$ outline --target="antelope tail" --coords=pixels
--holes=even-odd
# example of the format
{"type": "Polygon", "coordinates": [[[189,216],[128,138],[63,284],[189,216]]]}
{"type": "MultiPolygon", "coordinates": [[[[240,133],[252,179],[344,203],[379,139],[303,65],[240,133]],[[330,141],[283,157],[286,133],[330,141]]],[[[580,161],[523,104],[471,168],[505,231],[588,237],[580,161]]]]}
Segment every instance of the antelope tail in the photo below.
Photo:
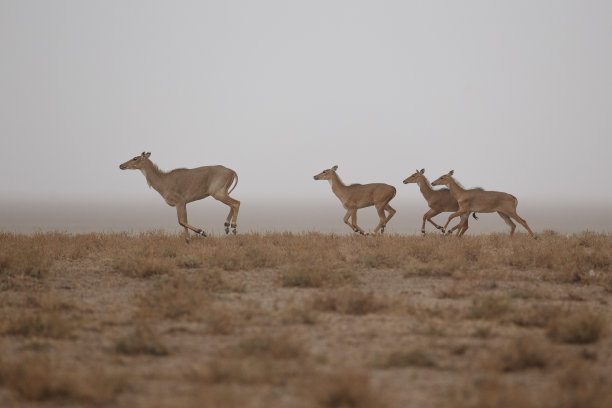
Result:
{"type": "Polygon", "coordinates": [[[233,186],[228,192],[228,194],[232,192],[237,185],[238,183],[238,176],[236,172],[234,172],[233,177],[235,182],[233,186]]]}
{"type": "Polygon", "coordinates": [[[478,220],[479,219],[476,214],[476,212],[473,212],[472,215],[474,219],[478,220]]]}

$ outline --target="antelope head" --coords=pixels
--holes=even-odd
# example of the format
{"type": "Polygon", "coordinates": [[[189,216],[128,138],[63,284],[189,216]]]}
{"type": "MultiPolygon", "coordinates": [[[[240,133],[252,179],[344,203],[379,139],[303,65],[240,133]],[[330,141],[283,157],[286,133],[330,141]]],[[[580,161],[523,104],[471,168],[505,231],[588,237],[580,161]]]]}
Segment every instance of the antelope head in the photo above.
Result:
{"type": "Polygon", "coordinates": [[[441,185],[446,185],[448,186],[453,179],[452,180],[453,173],[454,175],[454,170],[451,170],[449,173],[441,176],[439,178],[432,182],[432,185],[436,186],[441,185]]]}
{"type": "Polygon", "coordinates": [[[320,173],[314,176],[314,180],[331,180],[333,174],[334,174],[338,167],[337,165],[336,165],[332,167],[332,168],[324,170],[320,173]]]}
{"type": "Polygon", "coordinates": [[[148,159],[151,154],[150,152],[146,153],[142,151],[142,154],[131,159],[120,165],[119,167],[121,170],[132,169],[139,169],[139,170],[143,168],[145,160],[149,160],[148,159]]]}
{"type": "Polygon", "coordinates": [[[413,183],[418,183],[418,180],[423,176],[425,169],[421,169],[420,171],[418,170],[413,174],[407,178],[403,181],[404,184],[413,183]]]}

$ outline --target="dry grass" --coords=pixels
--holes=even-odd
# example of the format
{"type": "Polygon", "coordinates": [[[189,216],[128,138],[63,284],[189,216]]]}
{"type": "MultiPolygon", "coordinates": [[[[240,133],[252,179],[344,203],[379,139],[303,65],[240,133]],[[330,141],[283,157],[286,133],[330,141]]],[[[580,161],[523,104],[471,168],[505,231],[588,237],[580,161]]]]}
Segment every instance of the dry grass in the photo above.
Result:
{"type": "Polygon", "coordinates": [[[374,313],[383,309],[386,307],[386,302],[379,297],[375,296],[373,292],[365,292],[356,288],[344,288],[338,290],[330,291],[313,296],[312,301],[313,306],[316,310],[330,312],[335,312],[354,315],[364,315],[370,313],[374,313]]]}
{"type": "Polygon", "coordinates": [[[456,237],[429,236],[356,236],[309,234],[253,234],[195,239],[187,246],[181,236],[154,232],[142,234],[45,234],[21,235],[0,232],[0,406],[110,406],[345,407],[609,407],[612,403],[610,323],[612,319],[612,235],[584,233],[567,236],[546,230],[536,242],[523,233],[511,239],[505,234],[456,237]]]}
{"type": "Polygon", "coordinates": [[[288,333],[276,335],[262,334],[251,335],[243,338],[236,346],[232,348],[229,354],[233,356],[248,357],[283,359],[295,359],[304,356],[305,352],[302,344],[297,340],[291,337],[288,333]]]}
{"type": "Polygon", "coordinates": [[[434,357],[427,351],[422,348],[415,348],[407,350],[397,350],[392,352],[385,358],[382,361],[379,365],[383,368],[398,368],[414,366],[419,367],[426,367],[433,368],[437,365],[434,357]]]}
{"type": "Polygon", "coordinates": [[[533,368],[543,368],[547,366],[551,358],[549,345],[544,340],[537,336],[532,335],[530,336],[522,336],[516,339],[512,340],[508,347],[503,349],[499,355],[499,369],[505,372],[518,371],[533,368]]]}
{"type": "Polygon", "coordinates": [[[158,275],[169,274],[172,272],[172,263],[164,258],[153,258],[146,256],[132,256],[128,255],[116,259],[113,263],[113,267],[115,271],[129,277],[138,278],[145,278],[158,275]]]}
{"type": "Polygon", "coordinates": [[[146,293],[138,297],[136,302],[138,307],[137,315],[143,318],[160,319],[176,319],[201,320],[203,315],[203,311],[210,306],[212,301],[206,289],[198,281],[189,279],[183,275],[177,275],[159,281],[146,293]]]}
{"type": "Polygon", "coordinates": [[[146,354],[158,356],[162,356],[167,355],[169,351],[160,339],[158,335],[151,327],[142,325],[135,328],[133,332],[119,339],[114,346],[115,352],[126,355],[135,355],[146,354]]]}
{"type": "Polygon", "coordinates": [[[70,338],[72,334],[72,324],[58,312],[23,312],[10,317],[1,325],[3,334],[27,337],[41,337],[57,339],[61,339],[70,338]]]}
{"type": "Polygon", "coordinates": [[[551,321],[547,329],[548,336],[553,340],[566,343],[583,344],[590,343],[598,341],[606,329],[605,320],[601,314],[587,310],[580,310],[572,313],[566,316],[560,316],[551,321]]]}
{"type": "Polygon", "coordinates": [[[307,385],[309,392],[308,396],[318,407],[327,408],[384,408],[386,405],[386,399],[384,394],[373,387],[367,374],[358,372],[342,371],[328,373],[321,373],[312,379],[312,383],[307,385]]]}
{"type": "Polygon", "coordinates": [[[472,301],[471,307],[469,310],[469,316],[474,319],[501,319],[512,310],[512,305],[510,300],[507,296],[486,294],[482,296],[475,297],[472,301]]]}
{"type": "Polygon", "coordinates": [[[125,380],[123,375],[111,374],[101,370],[91,368],[87,369],[80,368],[76,370],[70,370],[60,366],[55,362],[44,356],[35,356],[8,363],[0,362],[0,382],[12,391],[27,400],[38,401],[57,400],[60,405],[67,401],[71,401],[81,404],[90,404],[99,405],[111,402],[123,388],[125,380]]]}

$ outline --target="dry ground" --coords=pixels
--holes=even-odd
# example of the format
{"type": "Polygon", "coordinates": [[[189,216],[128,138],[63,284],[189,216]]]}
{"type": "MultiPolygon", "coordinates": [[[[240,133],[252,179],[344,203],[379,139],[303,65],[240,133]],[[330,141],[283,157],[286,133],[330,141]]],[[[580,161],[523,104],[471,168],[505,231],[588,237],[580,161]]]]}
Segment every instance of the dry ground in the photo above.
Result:
{"type": "Polygon", "coordinates": [[[188,245],[178,236],[154,232],[140,235],[118,234],[69,235],[56,233],[33,235],[0,234],[0,406],[49,407],[91,406],[150,407],[604,407],[612,407],[612,235],[586,233],[566,236],[548,230],[535,241],[520,233],[513,238],[497,234],[457,238],[437,236],[343,236],[315,234],[256,234],[195,239],[188,245]]]}

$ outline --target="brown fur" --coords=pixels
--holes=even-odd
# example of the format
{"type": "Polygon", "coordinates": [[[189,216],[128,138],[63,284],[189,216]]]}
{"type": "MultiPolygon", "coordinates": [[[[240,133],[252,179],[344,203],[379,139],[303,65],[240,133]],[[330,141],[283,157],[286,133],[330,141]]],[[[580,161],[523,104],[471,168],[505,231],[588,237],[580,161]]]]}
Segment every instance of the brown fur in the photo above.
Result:
{"type": "Polygon", "coordinates": [[[503,192],[480,190],[482,189],[465,189],[451,176],[455,173],[452,169],[449,173],[440,177],[431,184],[434,185],[446,185],[449,187],[451,194],[457,201],[459,205],[459,210],[450,215],[444,227],[444,231],[449,223],[454,217],[471,212],[485,213],[490,212],[497,212],[511,228],[510,235],[512,236],[516,227],[511,218],[522,224],[534,239],[535,235],[528,225],[526,221],[519,216],[516,211],[518,200],[513,195],[503,192]]]}
{"type": "Polygon", "coordinates": [[[139,169],[145,176],[148,184],[158,192],[170,206],[176,207],[179,224],[185,228],[185,239],[189,240],[189,229],[200,235],[205,235],[203,231],[188,224],[186,208],[187,203],[199,200],[211,196],[229,206],[230,210],[225,223],[226,233],[229,233],[230,220],[234,233],[236,233],[236,225],[240,202],[230,197],[229,193],[237,186],[238,177],[235,171],[220,165],[214,166],[205,166],[193,169],[176,169],[169,172],[162,171],[149,159],[150,153],[144,153],[118,166],[123,170],[130,169],[139,169]],[[234,181],[234,186],[229,190],[234,181]]]}
{"type": "MultiPolygon", "coordinates": [[[[425,235],[425,225],[427,220],[438,229],[443,231],[443,227],[435,223],[432,218],[442,212],[454,212],[458,210],[459,206],[457,202],[451,195],[450,190],[446,189],[436,190],[432,188],[424,174],[425,168],[414,173],[403,181],[404,184],[413,183],[418,184],[421,192],[427,202],[430,209],[423,216],[421,232],[425,235]]],[[[468,223],[469,213],[461,216],[461,221],[456,228],[461,226],[456,234],[461,235],[468,229],[468,223]]]]}
{"type": "Polygon", "coordinates": [[[382,183],[374,183],[362,185],[358,184],[347,186],[342,182],[336,173],[337,165],[314,176],[314,180],[328,180],[332,186],[332,190],[342,203],[347,212],[344,218],[344,222],[356,232],[366,234],[357,224],[357,210],[374,205],[378,213],[380,220],[374,231],[376,234],[379,230],[383,233],[387,223],[393,216],[397,212],[388,204],[396,193],[395,187],[382,183]],[[348,222],[350,216],[352,219],[352,223],[348,222]],[[384,210],[388,211],[389,215],[387,216],[384,210]]]}

